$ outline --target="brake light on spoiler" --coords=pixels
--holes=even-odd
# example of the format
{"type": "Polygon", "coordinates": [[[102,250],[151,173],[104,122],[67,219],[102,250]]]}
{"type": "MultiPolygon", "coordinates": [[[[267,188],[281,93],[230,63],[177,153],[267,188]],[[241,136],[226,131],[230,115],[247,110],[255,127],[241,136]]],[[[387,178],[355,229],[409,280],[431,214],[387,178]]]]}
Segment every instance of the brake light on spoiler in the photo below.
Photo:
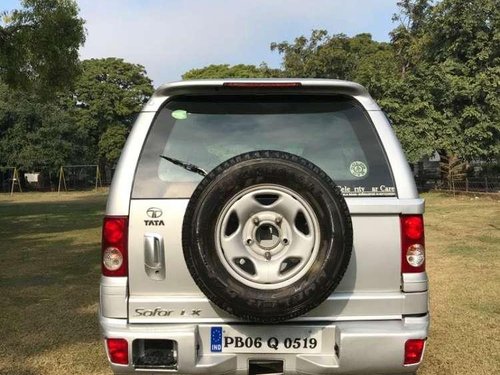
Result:
{"type": "Polygon", "coordinates": [[[299,82],[226,82],[222,85],[226,87],[241,88],[283,88],[300,87],[303,85],[299,82]]]}

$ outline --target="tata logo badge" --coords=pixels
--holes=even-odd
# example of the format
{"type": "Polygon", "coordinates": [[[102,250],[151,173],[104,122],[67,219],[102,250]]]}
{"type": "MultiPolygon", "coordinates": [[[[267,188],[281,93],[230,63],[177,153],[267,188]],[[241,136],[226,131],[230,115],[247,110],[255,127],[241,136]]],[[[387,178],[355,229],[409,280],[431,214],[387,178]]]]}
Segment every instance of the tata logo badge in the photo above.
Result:
{"type": "Polygon", "coordinates": [[[151,218],[152,219],[144,220],[145,225],[148,226],[163,226],[165,225],[163,220],[159,220],[163,213],[161,209],[159,208],[153,207],[149,207],[146,212],[149,218],[151,218]]]}
{"type": "Polygon", "coordinates": [[[149,217],[153,219],[160,218],[162,215],[162,210],[159,208],[151,207],[149,208],[148,208],[146,212],[149,217]]]}

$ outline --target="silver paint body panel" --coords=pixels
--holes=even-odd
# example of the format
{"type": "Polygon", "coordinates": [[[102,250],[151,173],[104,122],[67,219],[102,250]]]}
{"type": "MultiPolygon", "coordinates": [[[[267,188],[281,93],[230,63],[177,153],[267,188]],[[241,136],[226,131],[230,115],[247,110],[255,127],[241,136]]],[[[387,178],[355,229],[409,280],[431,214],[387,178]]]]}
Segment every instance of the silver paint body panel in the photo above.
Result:
{"type": "MultiPolygon", "coordinates": [[[[429,315],[420,317],[378,321],[368,320],[351,322],[309,323],[297,323],[289,326],[292,335],[294,329],[308,328],[321,331],[322,339],[321,353],[312,354],[242,354],[210,353],[210,324],[129,324],[123,319],[100,318],[101,330],[104,337],[120,337],[132,342],[135,338],[156,339],[168,339],[176,341],[179,355],[177,371],[167,370],[162,371],[138,370],[131,365],[111,365],[114,372],[120,374],[143,372],[150,374],[163,374],[171,372],[186,374],[235,374],[242,375],[248,373],[248,363],[250,359],[269,360],[283,360],[285,374],[411,374],[418,369],[419,364],[405,366],[401,365],[404,354],[404,343],[409,339],[426,337],[429,323],[429,315]],[[339,355],[334,352],[337,346],[339,355]]],[[[247,325],[243,330],[245,334],[259,333],[263,330],[270,330],[269,326],[257,326],[247,325]]],[[[130,350],[129,357],[133,356],[130,350]]]]}
{"type": "MultiPolygon", "coordinates": [[[[407,338],[426,338],[428,328],[428,283],[426,274],[400,274],[401,260],[399,214],[420,214],[424,212],[424,201],[418,197],[412,174],[399,143],[384,114],[362,86],[351,82],[332,80],[289,80],[285,81],[301,82],[304,93],[308,92],[352,95],[367,110],[384,147],[393,174],[398,197],[346,197],[353,223],[354,235],[353,254],[346,274],[334,293],[318,307],[307,314],[286,323],[291,327],[307,324],[320,324],[328,332],[334,332],[334,340],[342,347],[340,359],[332,352],[315,355],[285,355],[286,373],[317,373],[321,370],[333,373],[355,373],[412,372],[419,366],[402,367],[402,351],[407,338]]],[[[156,113],[170,96],[196,92],[216,92],[226,80],[200,80],[177,82],[162,86],[156,92],[138,117],[120,158],[109,194],[106,215],[129,215],[129,277],[119,278],[101,277],[100,320],[104,337],[143,338],[169,338],[177,341],[179,346],[179,371],[186,373],[245,373],[250,355],[211,354],[206,347],[206,331],[210,324],[239,324],[238,319],[220,310],[207,300],[191,278],[184,261],[181,243],[181,229],[187,199],[131,199],[134,176],[141,150],[156,113]],[[152,278],[145,270],[145,235],[162,240],[165,277],[152,278]],[[151,206],[162,209],[164,226],[146,226],[147,211],[151,206]],[[136,311],[155,310],[165,312],[154,316],[139,315],[136,311]],[[202,351],[196,355],[195,347],[201,343],[202,351]]],[[[112,365],[114,372],[134,372],[133,367],[112,365]]],[[[245,80],[253,82],[261,82],[266,80],[245,80]]]]}

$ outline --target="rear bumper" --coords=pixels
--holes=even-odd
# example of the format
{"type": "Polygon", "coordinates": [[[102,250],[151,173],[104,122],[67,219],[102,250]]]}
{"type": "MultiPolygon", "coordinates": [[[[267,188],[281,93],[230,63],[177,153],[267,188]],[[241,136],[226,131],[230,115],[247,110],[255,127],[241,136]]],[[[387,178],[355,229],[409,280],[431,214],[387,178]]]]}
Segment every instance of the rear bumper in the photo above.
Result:
{"type": "MultiPolygon", "coordinates": [[[[135,373],[162,374],[169,372],[188,374],[247,374],[249,360],[284,360],[284,369],[286,374],[320,374],[324,373],[341,374],[368,374],[411,373],[416,371],[419,364],[403,366],[405,340],[428,337],[429,315],[419,317],[408,317],[399,320],[381,321],[359,321],[324,323],[296,323],[286,325],[292,330],[296,327],[310,327],[322,330],[322,345],[320,353],[310,354],[241,354],[210,353],[209,334],[211,324],[128,324],[126,319],[111,319],[100,316],[101,331],[104,337],[113,338],[123,338],[129,341],[129,358],[133,358],[132,343],[134,339],[169,339],[177,342],[178,358],[177,370],[149,370],[135,369],[133,365],[110,365],[115,373],[135,373]]],[[[272,331],[274,326],[269,326],[265,328],[272,331]]]]}

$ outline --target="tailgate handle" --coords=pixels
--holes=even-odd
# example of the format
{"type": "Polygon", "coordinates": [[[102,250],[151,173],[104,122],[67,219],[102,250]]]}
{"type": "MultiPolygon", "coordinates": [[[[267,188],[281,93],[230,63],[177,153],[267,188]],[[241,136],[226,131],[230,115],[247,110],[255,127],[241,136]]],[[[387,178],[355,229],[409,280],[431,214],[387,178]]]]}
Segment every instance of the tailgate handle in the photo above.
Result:
{"type": "Polygon", "coordinates": [[[154,233],[146,233],[144,236],[144,258],[145,272],[151,279],[156,280],[165,280],[165,262],[163,240],[162,236],[158,234],[154,233]]]}

